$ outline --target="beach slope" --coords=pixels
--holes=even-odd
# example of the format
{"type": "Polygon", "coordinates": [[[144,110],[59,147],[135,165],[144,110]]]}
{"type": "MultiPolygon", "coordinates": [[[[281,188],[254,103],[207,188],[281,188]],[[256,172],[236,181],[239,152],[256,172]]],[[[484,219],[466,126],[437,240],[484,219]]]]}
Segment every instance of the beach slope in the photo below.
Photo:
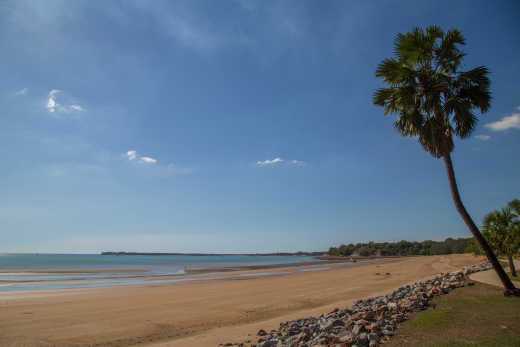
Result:
{"type": "Polygon", "coordinates": [[[220,343],[244,341],[253,337],[260,328],[268,329],[277,327],[281,321],[328,312],[336,306],[349,306],[355,299],[384,294],[401,285],[482,261],[471,255],[448,255],[441,256],[397,258],[385,263],[352,268],[337,268],[325,271],[299,272],[287,275],[189,282],[182,283],[39,292],[0,293],[0,346],[65,346],[72,345],[119,346],[139,344],[159,346],[216,346],[220,343]]]}

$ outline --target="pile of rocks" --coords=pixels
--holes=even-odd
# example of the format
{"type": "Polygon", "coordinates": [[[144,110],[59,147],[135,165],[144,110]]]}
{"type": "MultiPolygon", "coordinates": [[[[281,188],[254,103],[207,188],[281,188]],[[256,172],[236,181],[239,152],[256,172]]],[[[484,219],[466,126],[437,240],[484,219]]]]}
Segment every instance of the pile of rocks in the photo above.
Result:
{"type": "MultiPolygon", "coordinates": [[[[432,298],[436,296],[449,293],[452,289],[474,284],[466,281],[466,275],[491,268],[490,263],[481,263],[450,273],[437,275],[431,279],[402,287],[387,295],[358,301],[349,309],[336,309],[328,314],[317,317],[312,317],[281,323],[279,329],[268,333],[263,330],[258,331],[259,338],[257,344],[251,344],[250,347],[300,347],[323,346],[342,347],[346,346],[369,347],[377,346],[386,341],[393,335],[399,323],[407,319],[410,313],[427,308],[432,298]]],[[[229,345],[246,345],[242,343],[229,345]]]]}

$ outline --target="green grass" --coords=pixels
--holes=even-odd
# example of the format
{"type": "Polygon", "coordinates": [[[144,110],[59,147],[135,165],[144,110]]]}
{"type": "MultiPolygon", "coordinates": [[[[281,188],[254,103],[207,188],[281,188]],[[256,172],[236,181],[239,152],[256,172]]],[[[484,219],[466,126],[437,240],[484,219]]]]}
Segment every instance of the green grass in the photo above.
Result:
{"type": "Polygon", "coordinates": [[[412,321],[412,328],[423,328],[440,325],[445,324],[450,324],[452,321],[447,313],[443,310],[428,310],[412,321]]]}
{"type": "Polygon", "coordinates": [[[434,299],[435,307],[416,314],[398,329],[396,335],[386,346],[425,346],[429,347],[444,346],[456,347],[463,346],[520,346],[520,298],[503,297],[503,291],[499,288],[482,284],[476,284],[475,286],[462,288],[453,291],[448,295],[441,296],[434,299]]]}
{"type": "Polygon", "coordinates": [[[473,343],[469,343],[457,341],[448,341],[441,343],[435,343],[424,345],[430,347],[496,347],[509,346],[513,347],[516,346],[520,346],[520,342],[518,338],[512,335],[503,335],[495,338],[485,339],[479,342],[473,343]]]}

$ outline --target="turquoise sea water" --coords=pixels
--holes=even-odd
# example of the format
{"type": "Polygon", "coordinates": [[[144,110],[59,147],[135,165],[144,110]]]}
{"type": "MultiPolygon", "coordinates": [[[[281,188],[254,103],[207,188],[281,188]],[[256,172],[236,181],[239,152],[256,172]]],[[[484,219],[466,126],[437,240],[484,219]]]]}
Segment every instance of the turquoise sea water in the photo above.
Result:
{"type": "MultiPolygon", "coordinates": [[[[294,265],[315,263],[317,259],[307,256],[254,256],[232,255],[210,256],[164,255],[123,255],[77,254],[0,254],[0,292],[59,289],[82,288],[131,285],[151,283],[170,283],[195,280],[183,278],[171,278],[171,276],[181,276],[191,269],[210,269],[229,266],[275,266],[294,265]],[[78,270],[73,273],[19,273],[28,270],[78,270]],[[112,270],[104,273],[81,273],[82,270],[112,270]],[[137,273],[127,273],[120,271],[130,269],[143,270],[137,273]]],[[[274,275],[269,272],[254,275],[257,276],[274,275]]],[[[206,276],[206,281],[215,278],[206,276]]],[[[233,274],[230,278],[237,277],[233,274]]]]}

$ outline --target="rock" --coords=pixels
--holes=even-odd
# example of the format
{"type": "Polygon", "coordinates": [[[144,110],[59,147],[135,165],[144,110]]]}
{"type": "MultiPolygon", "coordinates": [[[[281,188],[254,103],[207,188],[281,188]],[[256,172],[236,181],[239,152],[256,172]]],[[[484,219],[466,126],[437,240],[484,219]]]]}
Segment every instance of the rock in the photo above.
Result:
{"type": "Polygon", "coordinates": [[[388,336],[393,336],[394,334],[394,332],[389,330],[384,329],[383,332],[382,330],[383,335],[388,336]]]}
{"type": "Polygon", "coordinates": [[[365,333],[361,333],[356,339],[356,344],[362,347],[368,346],[369,342],[368,339],[368,335],[365,333]]]}
{"type": "Polygon", "coordinates": [[[336,320],[331,323],[333,327],[343,327],[345,326],[345,322],[342,320],[338,319],[336,320]]]}
{"type": "Polygon", "coordinates": [[[361,319],[361,313],[353,313],[350,318],[352,321],[356,321],[360,319],[361,319]]]}
{"type": "Polygon", "coordinates": [[[265,330],[261,329],[257,332],[258,337],[259,336],[266,336],[267,334],[267,332],[265,330]]]}
{"type": "Polygon", "coordinates": [[[357,324],[353,326],[352,330],[352,334],[355,336],[359,335],[359,334],[365,330],[363,325],[359,325],[357,324]]]}
{"type": "Polygon", "coordinates": [[[371,311],[366,312],[364,316],[364,319],[370,321],[375,320],[376,316],[376,312],[371,310],[371,311]]]}
{"type": "Polygon", "coordinates": [[[397,303],[393,302],[389,302],[387,305],[387,308],[390,310],[396,310],[397,308],[397,303]]]}
{"type": "MultiPolygon", "coordinates": [[[[269,335],[262,329],[258,331],[258,336],[263,336],[254,347],[303,347],[328,346],[343,347],[347,346],[368,347],[375,347],[386,341],[394,335],[397,324],[407,319],[411,312],[425,309],[430,305],[430,301],[433,297],[447,293],[456,288],[475,283],[466,280],[466,275],[472,273],[489,269],[491,267],[489,263],[481,263],[451,273],[436,275],[430,279],[401,287],[386,295],[356,301],[350,310],[337,308],[327,314],[316,317],[311,317],[280,323],[279,330],[272,330],[269,335]]],[[[244,345],[242,344],[227,344],[222,346],[244,345]]]]}

